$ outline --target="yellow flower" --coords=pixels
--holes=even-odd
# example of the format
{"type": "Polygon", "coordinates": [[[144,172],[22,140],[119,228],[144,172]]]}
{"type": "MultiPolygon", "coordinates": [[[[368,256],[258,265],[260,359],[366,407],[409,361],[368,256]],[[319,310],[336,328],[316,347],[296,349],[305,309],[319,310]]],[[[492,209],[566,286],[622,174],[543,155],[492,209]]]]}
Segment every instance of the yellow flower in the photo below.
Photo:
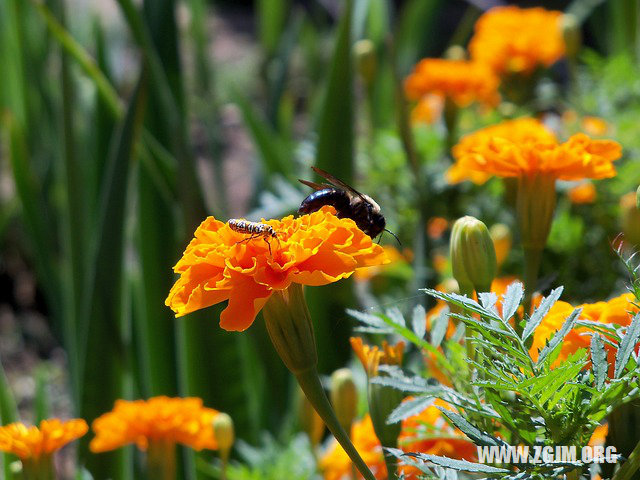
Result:
{"type": "Polygon", "coordinates": [[[129,444],[136,444],[139,449],[146,450],[153,443],[174,444],[181,444],[197,450],[208,449],[217,449],[213,426],[213,421],[220,412],[203,406],[200,398],[172,398],[161,396],[144,400],[129,401],[117,400],[112,411],[104,414],[93,422],[92,429],[96,435],[90,444],[91,451],[97,453],[117,449],[129,444]]]}
{"type": "Polygon", "coordinates": [[[241,331],[248,328],[274,291],[283,291],[293,283],[312,286],[325,285],[351,276],[357,268],[387,263],[383,249],[362,232],[351,219],[335,217],[333,207],[324,207],[319,211],[298,217],[288,216],[281,220],[263,221],[275,230],[277,237],[266,240],[261,237],[246,240],[251,236],[233,231],[228,225],[212,217],[207,218],[196,230],[195,236],[173,270],[181,275],[169,293],[166,303],[179,316],[228,300],[228,307],[221,313],[220,322],[223,329],[241,331]]]}
{"type": "Polygon", "coordinates": [[[612,162],[621,157],[621,147],[617,142],[608,140],[593,140],[581,133],[572,136],[565,143],[559,143],[555,136],[538,121],[530,118],[520,118],[482,129],[466,136],[453,149],[453,154],[456,160],[455,168],[448,173],[451,181],[460,181],[460,172],[469,172],[469,176],[476,174],[486,180],[489,176],[508,177],[531,177],[537,175],[563,180],[579,180],[585,178],[599,179],[614,177],[616,172],[612,162]]]}
{"type": "Polygon", "coordinates": [[[432,58],[428,58],[420,61],[405,81],[405,90],[407,97],[411,100],[419,100],[429,94],[433,94],[451,99],[459,107],[465,107],[474,102],[479,102],[493,107],[499,102],[500,98],[498,93],[499,79],[485,64],[463,60],[451,60],[432,58]]]}
{"type": "Polygon", "coordinates": [[[394,346],[390,345],[385,341],[383,341],[382,347],[365,345],[360,337],[351,337],[350,341],[352,348],[361,362],[365,370],[369,376],[377,376],[379,365],[401,365],[402,363],[405,343],[401,341],[394,346]]]}
{"type": "Polygon", "coordinates": [[[594,184],[591,182],[584,182],[568,190],[568,195],[571,203],[576,204],[584,204],[593,203],[596,198],[596,190],[594,184]]]}
{"type": "Polygon", "coordinates": [[[0,427],[0,450],[17,456],[23,460],[36,460],[42,456],[49,455],[71,442],[85,435],[88,429],[86,422],[81,419],[75,419],[64,421],[57,419],[49,419],[40,421],[39,428],[35,426],[27,426],[19,422],[0,427]]]}
{"type": "MultiPolygon", "coordinates": [[[[638,312],[638,308],[633,304],[634,296],[630,293],[625,293],[606,302],[587,303],[578,306],[583,309],[579,318],[605,324],[615,324],[621,326],[628,326],[634,313],[638,312]]],[[[537,361],[540,351],[555,332],[561,328],[567,318],[575,308],[567,302],[557,301],[550,310],[534,333],[533,341],[530,350],[531,357],[537,361]]],[[[553,365],[557,366],[578,350],[582,348],[589,350],[591,341],[590,330],[584,327],[578,327],[571,330],[563,340],[561,350],[553,365]]],[[[609,362],[612,366],[615,362],[616,349],[605,342],[609,362]]]]}
{"type": "Polygon", "coordinates": [[[565,53],[565,45],[560,25],[562,12],[546,10],[542,8],[521,9],[515,6],[495,7],[482,15],[476,23],[474,35],[470,41],[469,48],[473,60],[487,64],[498,74],[506,74],[513,73],[529,75],[539,66],[548,67],[560,59],[565,53]]]}

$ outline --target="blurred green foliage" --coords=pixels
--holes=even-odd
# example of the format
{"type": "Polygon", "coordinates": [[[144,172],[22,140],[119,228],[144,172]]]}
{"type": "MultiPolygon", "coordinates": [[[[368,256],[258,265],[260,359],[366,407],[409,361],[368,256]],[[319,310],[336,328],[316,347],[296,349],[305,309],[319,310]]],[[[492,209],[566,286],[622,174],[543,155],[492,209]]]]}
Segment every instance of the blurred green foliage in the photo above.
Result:
{"type": "MultiPolygon", "coordinates": [[[[266,429],[289,447],[282,449],[269,439],[259,454],[241,453],[249,466],[232,468],[228,478],[279,478],[302,447],[300,438],[288,443],[293,384],[270,344],[259,319],[246,334],[224,332],[217,325],[220,305],[177,320],[163,302],[174,279],[171,270],[199,222],[209,213],[225,219],[233,214],[255,219],[291,214],[309,191],[296,178],[311,178],[310,165],[317,164],[372,196],[381,204],[390,228],[412,252],[413,264],[369,285],[315,288],[309,295],[324,374],[344,364],[349,356],[347,339],[353,323],[343,311],[358,301],[371,305],[391,302],[406,310],[425,299],[416,295],[417,288],[432,287],[444,278],[433,266],[433,255],[447,246],[447,234],[434,240],[426,235],[426,222],[437,215],[453,220],[464,214],[474,215],[489,225],[500,221],[516,228],[498,179],[484,186],[449,185],[442,174],[451,163],[442,123],[408,129],[407,106],[401,96],[403,78],[423,55],[439,56],[449,44],[465,43],[480,12],[472,3],[416,0],[394,3],[383,0],[352,0],[334,12],[321,2],[257,0],[255,9],[242,12],[258,26],[255,42],[238,62],[213,61],[211,49],[219,24],[210,19],[223,18],[229,5],[198,0],[117,0],[119,28],[109,24],[93,11],[89,22],[61,0],[0,1],[0,132],[0,169],[11,188],[0,196],[0,261],[6,248],[17,249],[36,274],[54,332],[65,350],[75,414],[90,421],[119,399],[160,395],[200,395],[207,405],[231,413],[240,438],[256,443],[266,429]],[[256,154],[249,169],[226,154],[237,147],[227,136],[230,112],[237,112],[256,154]],[[372,40],[376,58],[375,74],[370,82],[357,75],[351,48],[360,39],[372,40]],[[235,175],[249,179],[248,212],[239,211],[240,196],[228,180],[235,175]]],[[[579,12],[596,51],[584,52],[576,79],[566,96],[552,81],[531,106],[485,114],[471,109],[460,114],[461,134],[510,116],[534,113],[540,103],[604,118],[611,128],[607,135],[622,142],[625,152],[617,178],[599,183],[596,204],[578,207],[561,198],[542,270],[542,288],[564,284],[566,299],[581,301],[605,298],[622,287],[622,269],[609,245],[618,232],[618,199],[637,187],[640,171],[637,121],[640,115],[637,26],[629,23],[635,3],[629,2],[573,2],[568,8],[579,12]]],[[[132,454],[87,455],[87,440],[81,445],[80,458],[96,478],[137,478],[132,454]]],[[[0,384],[0,413],[5,424],[17,416],[3,375],[0,384]]],[[[197,466],[193,454],[185,452],[180,478],[205,478],[212,472],[197,466]]],[[[516,246],[502,272],[519,275],[520,253],[516,246]]],[[[297,478],[309,478],[310,466],[304,464],[297,478]]],[[[385,234],[383,243],[394,244],[393,238],[385,234]]],[[[210,457],[199,453],[200,464],[210,457]]]]}

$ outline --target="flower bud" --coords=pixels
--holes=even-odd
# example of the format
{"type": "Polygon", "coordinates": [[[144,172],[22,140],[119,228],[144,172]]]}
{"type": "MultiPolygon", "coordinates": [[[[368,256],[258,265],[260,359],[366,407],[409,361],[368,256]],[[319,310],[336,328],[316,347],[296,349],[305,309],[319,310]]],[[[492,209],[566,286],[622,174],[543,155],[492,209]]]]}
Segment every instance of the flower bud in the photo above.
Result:
{"type": "Polygon", "coordinates": [[[370,85],[374,80],[377,70],[377,58],[375,45],[370,39],[363,39],[355,42],[353,49],[356,60],[356,65],[357,71],[366,85],[370,85]]]}
{"type": "Polygon", "coordinates": [[[565,44],[566,57],[571,58],[575,58],[579,52],[582,42],[581,26],[575,15],[571,14],[563,14],[561,18],[561,29],[565,44]]]}
{"type": "Polygon", "coordinates": [[[479,292],[486,292],[490,291],[491,284],[496,275],[497,265],[496,254],[493,243],[486,225],[474,217],[466,216],[456,221],[453,227],[450,242],[450,251],[453,274],[459,285],[462,293],[468,293],[472,290],[479,292]]]}
{"type": "Polygon", "coordinates": [[[315,448],[320,442],[324,433],[325,427],[325,423],[313,407],[299,386],[297,389],[298,399],[298,417],[301,429],[306,433],[313,448],[315,448]]]}
{"type": "Polygon", "coordinates": [[[448,47],[444,54],[444,58],[450,60],[467,60],[467,53],[464,47],[457,45],[452,45],[448,47]]]}
{"type": "Polygon", "coordinates": [[[368,385],[368,396],[369,410],[375,432],[382,446],[388,448],[397,448],[397,440],[401,430],[401,422],[397,422],[392,424],[388,424],[387,420],[389,416],[400,404],[404,397],[403,392],[392,387],[375,383],[370,381],[368,385]]]}
{"type": "Polygon", "coordinates": [[[621,214],[621,225],[625,241],[630,244],[636,246],[640,245],[640,210],[637,205],[637,193],[630,192],[622,197],[620,201],[621,214]]]}
{"type": "Polygon", "coordinates": [[[489,231],[496,254],[497,266],[500,267],[506,259],[512,246],[512,235],[508,226],[501,223],[493,224],[489,231]]]}
{"type": "Polygon", "coordinates": [[[340,423],[346,432],[350,432],[352,423],[357,414],[358,394],[351,370],[347,368],[343,368],[334,371],[331,377],[331,384],[330,399],[337,417],[340,423]]]}
{"type": "Polygon", "coordinates": [[[263,308],[263,315],[268,333],[277,352],[289,370],[296,375],[302,372],[315,369],[317,362],[317,352],[312,321],[304,296],[302,285],[293,282],[286,290],[275,290],[263,308]]]}
{"type": "Polygon", "coordinates": [[[229,415],[225,413],[220,413],[213,419],[213,425],[214,435],[220,451],[229,451],[233,445],[235,440],[234,425],[233,421],[229,415]]]}

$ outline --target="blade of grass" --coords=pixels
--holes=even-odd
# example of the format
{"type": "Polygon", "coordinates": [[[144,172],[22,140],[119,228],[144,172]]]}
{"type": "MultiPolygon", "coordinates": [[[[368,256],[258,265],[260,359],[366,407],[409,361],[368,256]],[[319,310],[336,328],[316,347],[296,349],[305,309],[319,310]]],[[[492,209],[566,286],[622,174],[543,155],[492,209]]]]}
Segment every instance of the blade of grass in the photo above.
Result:
{"type": "MultiPolygon", "coordinates": [[[[0,361],[0,421],[2,425],[12,423],[18,420],[18,414],[17,405],[8,383],[2,363],[0,361]]],[[[10,467],[11,462],[13,460],[11,456],[0,452],[0,457],[2,460],[4,474],[4,478],[8,479],[13,478],[13,473],[10,467]]]]}
{"type": "Polygon", "coordinates": [[[353,70],[351,53],[352,45],[351,33],[353,1],[347,0],[344,4],[344,10],[338,28],[335,46],[328,77],[323,105],[317,129],[318,133],[318,140],[316,154],[316,166],[329,172],[347,183],[352,183],[354,172],[354,118],[353,95],[353,70]]]}

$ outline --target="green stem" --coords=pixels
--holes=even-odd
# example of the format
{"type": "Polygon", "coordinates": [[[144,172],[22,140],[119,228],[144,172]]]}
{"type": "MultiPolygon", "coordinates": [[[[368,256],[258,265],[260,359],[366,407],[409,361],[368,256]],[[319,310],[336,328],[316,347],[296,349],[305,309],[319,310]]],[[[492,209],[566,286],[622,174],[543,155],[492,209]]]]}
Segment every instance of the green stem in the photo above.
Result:
{"type": "Polygon", "coordinates": [[[631,480],[633,476],[640,468],[640,442],[638,442],[635,447],[631,454],[629,455],[628,459],[616,473],[611,480],[631,480]]]}
{"type": "Polygon", "coordinates": [[[397,475],[397,465],[395,459],[390,455],[385,454],[384,457],[385,464],[387,471],[387,480],[397,480],[398,476],[397,475]]]}
{"type": "Polygon", "coordinates": [[[294,373],[299,384],[309,401],[323,420],[340,445],[341,445],[365,480],[376,480],[375,477],[369,469],[351,442],[348,435],[341,426],[325,393],[319,378],[316,367],[314,366],[306,370],[294,373]]]}
{"type": "MultiPolygon", "coordinates": [[[[538,276],[542,258],[542,248],[528,247],[524,246],[525,267],[524,272],[524,285],[525,289],[524,308],[524,313],[529,314],[531,310],[531,303],[533,295],[537,286],[538,276]]],[[[516,322],[516,331],[520,334],[522,333],[518,322],[516,322]]]]}
{"type": "Polygon", "coordinates": [[[174,480],[176,477],[176,451],[174,442],[163,441],[151,441],[147,453],[149,478],[155,480],[174,480]]]}

